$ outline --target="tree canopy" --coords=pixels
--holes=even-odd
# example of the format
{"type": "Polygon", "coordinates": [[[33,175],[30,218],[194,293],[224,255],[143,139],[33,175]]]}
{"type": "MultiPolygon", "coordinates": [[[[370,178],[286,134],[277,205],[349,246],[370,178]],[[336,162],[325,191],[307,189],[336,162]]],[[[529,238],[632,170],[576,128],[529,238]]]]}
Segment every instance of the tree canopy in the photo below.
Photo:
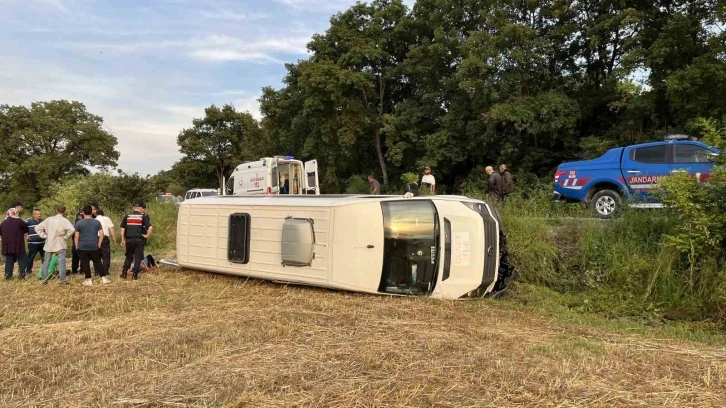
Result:
{"type": "Polygon", "coordinates": [[[88,112],[81,102],[57,101],[32,103],[30,107],[18,106],[0,105],[0,191],[5,192],[0,198],[4,201],[21,200],[32,203],[44,196],[49,185],[67,176],[85,175],[90,172],[89,168],[106,169],[116,164],[119,154],[115,149],[117,138],[102,128],[104,119],[88,112]],[[6,195],[12,191],[12,198],[6,195]]]}
{"type": "Polygon", "coordinates": [[[399,179],[400,175],[430,165],[442,183],[452,186],[468,176],[481,177],[473,168],[504,163],[516,172],[547,176],[561,161],[594,156],[610,147],[656,139],[666,133],[687,131],[698,117],[721,119],[726,113],[726,34],[724,30],[726,7],[720,2],[704,0],[605,0],[600,2],[481,0],[418,0],[411,11],[399,0],[376,0],[357,4],[331,18],[329,28],[309,41],[310,58],[286,65],[287,72],[281,89],[263,88],[261,109],[272,150],[320,159],[324,191],[345,191],[344,181],[351,176],[374,172],[386,181],[399,179]]]}
{"type": "Polygon", "coordinates": [[[180,132],[177,139],[180,151],[184,156],[182,160],[175,165],[176,173],[186,169],[184,178],[190,178],[199,183],[196,187],[201,187],[210,182],[214,182],[224,189],[223,180],[240,161],[253,159],[259,152],[259,146],[264,139],[257,121],[247,112],[238,112],[231,104],[220,107],[213,105],[205,109],[205,118],[192,120],[193,126],[180,132]],[[212,174],[215,179],[209,180],[212,174]]]}

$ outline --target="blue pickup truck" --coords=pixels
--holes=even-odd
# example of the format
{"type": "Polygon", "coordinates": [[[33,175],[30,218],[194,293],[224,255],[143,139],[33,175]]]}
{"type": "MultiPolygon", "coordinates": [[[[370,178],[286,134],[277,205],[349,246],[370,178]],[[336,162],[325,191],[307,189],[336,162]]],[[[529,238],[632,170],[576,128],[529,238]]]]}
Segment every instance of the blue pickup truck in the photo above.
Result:
{"type": "Polygon", "coordinates": [[[679,172],[687,172],[701,181],[710,178],[713,166],[713,156],[719,153],[717,149],[683,135],[667,135],[664,141],[613,148],[597,159],[562,163],[555,172],[554,197],[555,201],[576,201],[590,206],[597,217],[610,218],[618,213],[624,203],[636,208],[658,208],[663,206],[652,193],[657,188],[662,177],[679,172]]]}

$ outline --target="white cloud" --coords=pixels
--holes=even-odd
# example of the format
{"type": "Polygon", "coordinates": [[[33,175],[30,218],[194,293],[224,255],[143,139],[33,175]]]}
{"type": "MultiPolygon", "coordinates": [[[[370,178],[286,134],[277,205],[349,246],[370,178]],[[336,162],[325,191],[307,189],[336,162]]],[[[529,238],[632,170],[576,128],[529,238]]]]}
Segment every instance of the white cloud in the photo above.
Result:
{"type": "Polygon", "coordinates": [[[237,22],[244,22],[264,19],[268,17],[266,14],[256,13],[241,13],[237,12],[227,9],[222,9],[220,8],[214,11],[203,11],[200,15],[205,18],[216,20],[223,20],[237,22]]]}
{"type": "Polygon", "coordinates": [[[49,10],[55,12],[59,12],[66,13],[68,10],[64,1],[62,0],[32,0],[28,2],[31,6],[37,9],[45,10],[49,10]]]}
{"type": "Polygon", "coordinates": [[[261,52],[247,52],[224,49],[198,49],[191,52],[192,56],[198,59],[215,62],[242,61],[261,63],[281,63],[281,61],[261,52]]]}
{"type": "Polygon", "coordinates": [[[274,63],[281,64],[282,60],[274,56],[282,54],[292,54],[301,55],[307,52],[307,43],[312,35],[312,31],[298,31],[292,34],[273,37],[243,38],[226,35],[211,35],[183,40],[166,40],[154,42],[150,41],[135,42],[101,43],[97,42],[71,43],[64,44],[63,47],[95,56],[101,54],[106,56],[157,55],[162,51],[186,55],[196,59],[214,62],[237,61],[243,61],[259,63],[274,63]]]}
{"type": "Polygon", "coordinates": [[[232,103],[238,111],[247,111],[258,121],[262,119],[262,115],[261,115],[259,102],[257,99],[260,97],[250,97],[248,98],[242,98],[234,100],[232,103]]]}
{"type": "MultiPolygon", "coordinates": [[[[168,105],[161,108],[162,110],[173,113],[181,117],[185,118],[184,127],[190,127],[193,119],[203,117],[205,109],[214,103],[215,105],[220,106],[227,104],[232,104],[238,112],[249,112],[256,120],[261,120],[261,116],[259,104],[259,96],[249,96],[230,100],[226,100],[222,98],[215,97],[213,102],[206,105],[168,105]]],[[[232,95],[223,95],[225,92],[211,93],[210,95],[230,96],[232,95]]],[[[244,94],[249,95],[249,92],[244,92],[244,94]]],[[[181,127],[176,131],[181,130],[181,127]]]]}
{"type": "Polygon", "coordinates": [[[199,59],[214,61],[242,61],[282,63],[273,55],[282,54],[306,54],[306,45],[312,33],[294,35],[282,36],[275,38],[244,39],[225,35],[211,35],[204,38],[194,39],[182,45],[190,49],[189,54],[199,59]]]}
{"type": "Polygon", "coordinates": [[[274,0],[275,2],[297,9],[309,9],[317,11],[324,10],[328,11],[331,10],[341,11],[355,4],[355,0],[274,0]]]}
{"type": "MultiPolygon", "coordinates": [[[[333,11],[343,11],[355,5],[356,0],[273,0],[276,2],[298,10],[312,10],[316,12],[323,10],[328,12],[333,11]]],[[[416,0],[403,0],[403,3],[410,8],[412,8],[416,0]]],[[[370,0],[364,2],[370,3],[370,0]]]]}

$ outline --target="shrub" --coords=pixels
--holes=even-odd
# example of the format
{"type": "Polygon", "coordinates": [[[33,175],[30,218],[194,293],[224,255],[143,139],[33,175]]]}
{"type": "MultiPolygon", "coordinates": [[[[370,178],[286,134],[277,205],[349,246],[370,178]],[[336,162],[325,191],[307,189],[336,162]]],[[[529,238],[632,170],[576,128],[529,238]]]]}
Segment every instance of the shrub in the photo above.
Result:
{"type": "Polygon", "coordinates": [[[85,204],[97,200],[104,209],[114,212],[122,212],[130,209],[134,201],[140,199],[148,202],[156,195],[156,187],[146,179],[136,174],[130,175],[122,173],[116,176],[102,173],[85,176],[80,176],[67,179],[48,187],[48,194],[37,204],[49,214],[53,213],[52,209],[59,204],[65,205],[70,213],[78,210],[85,204]]]}
{"type": "Polygon", "coordinates": [[[364,194],[368,193],[369,189],[369,184],[367,180],[367,176],[363,175],[354,175],[347,179],[345,191],[346,194],[364,194]]]}
{"type": "MultiPolygon", "coordinates": [[[[551,186],[544,185],[527,194],[515,193],[501,208],[510,254],[510,261],[517,270],[516,282],[543,286],[567,295],[568,307],[615,316],[629,315],[694,319],[719,318],[720,305],[726,304],[726,271],[723,266],[722,239],[723,224],[719,215],[726,214],[726,209],[719,208],[726,200],[720,197],[718,205],[704,206],[686,205],[694,198],[684,194],[693,192],[693,185],[683,193],[668,193],[671,200],[682,200],[682,211],[644,210],[625,210],[619,218],[607,221],[592,218],[589,212],[577,205],[552,205],[551,186]],[[690,258],[682,252],[691,248],[699,248],[698,255],[690,258]],[[680,233],[680,239],[690,239],[689,244],[681,246],[673,245],[680,233]],[[701,217],[700,212],[713,212],[701,217]],[[711,227],[713,231],[705,233],[711,227]]],[[[466,195],[482,198],[484,193],[477,191],[466,195]]],[[[680,182],[698,185],[687,177],[680,182]]]]}

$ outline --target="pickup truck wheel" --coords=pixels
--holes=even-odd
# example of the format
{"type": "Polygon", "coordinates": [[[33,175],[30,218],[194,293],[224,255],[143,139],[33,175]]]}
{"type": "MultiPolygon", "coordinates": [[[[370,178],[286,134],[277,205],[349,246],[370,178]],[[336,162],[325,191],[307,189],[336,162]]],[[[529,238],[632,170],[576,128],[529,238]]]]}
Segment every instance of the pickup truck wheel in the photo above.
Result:
{"type": "Polygon", "coordinates": [[[622,204],[622,199],[619,193],[615,191],[605,189],[607,190],[600,190],[593,195],[590,204],[595,215],[602,219],[607,219],[617,215],[620,211],[622,204]]]}

